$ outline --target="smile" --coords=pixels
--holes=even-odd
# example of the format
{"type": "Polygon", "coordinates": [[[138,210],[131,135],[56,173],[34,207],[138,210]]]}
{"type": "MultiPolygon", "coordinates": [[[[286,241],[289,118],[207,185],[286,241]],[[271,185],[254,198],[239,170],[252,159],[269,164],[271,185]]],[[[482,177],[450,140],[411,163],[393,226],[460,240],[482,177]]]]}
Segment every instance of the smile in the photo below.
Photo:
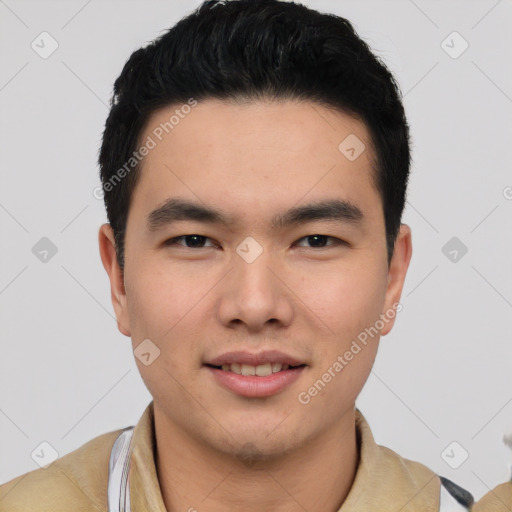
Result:
{"type": "Polygon", "coordinates": [[[235,373],[239,375],[248,376],[255,376],[264,377],[276,373],[287,370],[290,368],[297,368],[287,364],[275,363],[269,363],[261,364],[256,366],[247,364],[237,363],[233,363],[231,364],[224,364],[217,368],[235,373]]]}
{"type": "Polygon", "coordinates": [[[204,366],[212,376],[215,382],[223,388],[239,396],[251,398],[264,398],[276,395],[289,387],[301,376],[302,372],[306,369],[306,365],[294,366],[278,363],[268,363],[255,366],[246,364],[233,363],[229,364],[224,364],[219,367],[208,365],[204,366]]]}

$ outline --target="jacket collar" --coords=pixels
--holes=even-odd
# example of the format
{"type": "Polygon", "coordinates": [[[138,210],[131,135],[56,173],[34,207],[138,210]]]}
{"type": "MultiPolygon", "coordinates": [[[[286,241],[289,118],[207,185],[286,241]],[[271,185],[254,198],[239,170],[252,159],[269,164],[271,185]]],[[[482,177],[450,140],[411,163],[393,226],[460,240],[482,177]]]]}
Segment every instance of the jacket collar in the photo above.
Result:
{"type": "MultiPolygon", "coordinates": [[[[421,463],[405,459],[386,447],[376,444],[369,425],[360,410],[356,408],[356,436],[360,457],[358,468],[348,496],[338,512],[353,512],[367,510],[379,510],[379,512],[411,512],[419,510],[437,512],[439,508],[440,480],[436,474],[421,463]]],[[[150,510],[157,512],[166,512],[157,475],[155,462],[156,448],[153,402],[150,402],[133,432],[130,474],[131,511],[136,512],[150,510]]]]}

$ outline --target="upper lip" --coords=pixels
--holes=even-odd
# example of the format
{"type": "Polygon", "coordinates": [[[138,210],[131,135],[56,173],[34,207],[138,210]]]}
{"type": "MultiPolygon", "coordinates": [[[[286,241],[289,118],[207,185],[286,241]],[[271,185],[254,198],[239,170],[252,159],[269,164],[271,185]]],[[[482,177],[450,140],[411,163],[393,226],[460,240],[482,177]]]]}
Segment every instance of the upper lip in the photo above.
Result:
{"type": "Polygon", "coordinates": [[[268,363],[274,363],[287,364],[291,366],[301,366],[305,363],[296,358],[277,350],[268,350],[256,353],[252,353],[245,351],[235,351],[224,353],[209,360],[205,363],[214,366],[220,366],[224,364],[229,364],[236,363],[256,366],[268,363]]]}

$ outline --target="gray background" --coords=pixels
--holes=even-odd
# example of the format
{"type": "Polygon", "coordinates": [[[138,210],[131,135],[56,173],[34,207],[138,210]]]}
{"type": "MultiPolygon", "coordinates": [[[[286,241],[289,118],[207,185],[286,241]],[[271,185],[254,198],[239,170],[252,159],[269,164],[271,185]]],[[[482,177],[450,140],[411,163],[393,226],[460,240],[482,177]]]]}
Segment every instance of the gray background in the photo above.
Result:
{"type": "MultiPolygon", "coordinates": [[[[403,309],[392,332],[382,339],[375,367],[357,403],[367,418],[377,441],[407,458],[416,460],[467,488],[477,498],[509,477],[512,454],[500,440],[512,427],[512,349],[510,330],[512,299],[512,175],[510,166],[512,139],[512,1],[307,1],[308,6],[347,17],[396,75],[402,89],[413,138],[413,165],[404,220],[413,231],[413,256],[402,298],[403,309]],[[454,262],[441,249],[454,236],[469,249],[454,262]],[[459,56],[465,42],[451,33],[457,31],[470,46],[459,56]]],[[[131,52],[157,36],[200,3],[196,1],[28,1],[0,0],[0,223],[1,227],[0,280],[1,349],[0,370],[0,483],[39,467],[30,455],[45,440],[62,456],[100,434],[136,423],[151,398],[138,374],[129,340],[118,332],[111,304],[108,279],[100,261],[96,233],[106,218],[102,201],[92,195],[99,182],[96,159],[113,83],[131,52]],[[57,247],[57,254],[42,263],[31,249],[44,236],[57,247]],[[38,37],[45,30],[58,42],[58,49],[45,60],[31,48],[32,41],[49,50],[51,41],[38,37]]]]}

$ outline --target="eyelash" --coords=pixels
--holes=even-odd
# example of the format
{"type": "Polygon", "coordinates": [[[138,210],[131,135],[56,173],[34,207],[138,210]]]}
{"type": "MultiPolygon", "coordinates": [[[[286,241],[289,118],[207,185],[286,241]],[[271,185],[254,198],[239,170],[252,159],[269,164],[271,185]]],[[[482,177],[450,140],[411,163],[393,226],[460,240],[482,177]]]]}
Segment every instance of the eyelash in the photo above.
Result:
{"type": "MultiPolygon", "coordinates": [[[[324,247],[311,247],[311,249],[326,249],[330,247],[341,246],[348,246],[349,244],[343,240],[339,239],[335,237],[326,235],[318,234],[314,234],[308,235],[297,240],[300,241],[307,239],[311,237],[321,237],[335,241],[332,245],[324,247]]],[[[186,249],[202,249],[206,247],[193,248],[195,247],[187,247],[184,245],[178,243],[178,241],[189,237],[197,237],[206,239],[211,240],[210,238],[203,235],[193,234],[188,235],[184,235],[166,240],[163,245],[168,246],[181,245],[186,249]]]]}

